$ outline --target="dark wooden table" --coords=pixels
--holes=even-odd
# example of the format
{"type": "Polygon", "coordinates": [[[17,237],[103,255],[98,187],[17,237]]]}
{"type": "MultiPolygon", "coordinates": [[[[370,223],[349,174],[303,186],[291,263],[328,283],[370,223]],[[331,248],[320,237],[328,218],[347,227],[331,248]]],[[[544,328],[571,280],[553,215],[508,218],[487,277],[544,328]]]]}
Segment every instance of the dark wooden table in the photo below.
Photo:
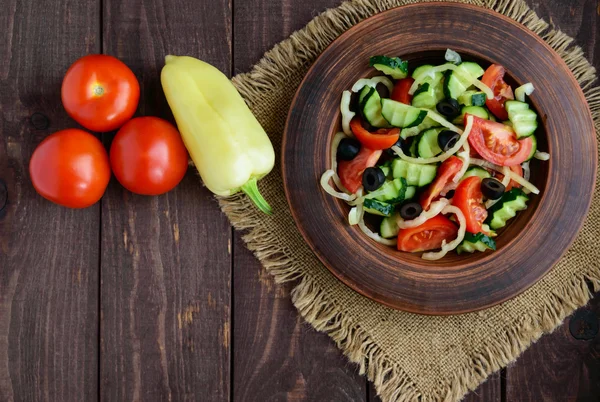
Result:
{"type": "MultiPolygon", "coordinates": [[[[51,132],[74,126],[59,102],[62,76],[74,60],[87,53],[104,53],[117,56],[131,67],[141,82],[142,98],[137,114],[171,118],[158,78],[166,54],[191,54],[210,62],[229,75],[248,70],[267,49],[301,27],[320,11],[338,4],[340,0],[125,0],[3,0],[0,18],[0,386],[0,401],[132,401],[229,400],[358,401],[377,400],[373,389],[324,334],[314,332],[298,315],[289,300],[289,287],[276,285],[251,255],[192,170],[174,191],[156,198],[129,194],[113,179],[101,203],[84,210],[70,210],[48,203],[34,192],[28,176],[28,161],[36,145],[51,132]]],[[[529,349],[514,365],[496,374],[467,399],[471,401],[600,401],[600,336],[590,339],[585,330],[600,316],[600,302],[594,301],[579,318],[567,323],[529,349]]],[[[528,0],[536,11],[576,38],[596,67],[600,67],[600,4],[595,0],[528,0]]],[[[101,138],[108,146],[113,134],[102,134],[101,138]]]]}

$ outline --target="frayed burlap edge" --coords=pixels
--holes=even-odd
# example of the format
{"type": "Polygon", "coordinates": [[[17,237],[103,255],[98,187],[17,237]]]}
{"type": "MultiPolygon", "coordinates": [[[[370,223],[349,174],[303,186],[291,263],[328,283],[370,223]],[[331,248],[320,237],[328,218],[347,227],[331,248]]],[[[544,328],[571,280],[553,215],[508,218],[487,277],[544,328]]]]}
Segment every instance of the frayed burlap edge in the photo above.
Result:
{"type": "MultiPolygon", "coordinates": [[[[236,229],[248,231],[243,240],[277,282],[298,281],[292,292],[292,301],[304,319],[316,329],[327,333],[350,360],[359,365],[361,375],[365,372],[384,401],[455,401],[474,389],[490,375],[515,360],[527,347],[544,333],[554,329],[577,308],[586,304],[591,297],[588,282],[596,292],[600,290],[600,270],[594,266],[557,288],[545,302],[540,311],[534,311],[519,322],[507,324],[501,336],[485,343],[453,376],[439,386],[437,392],[427,395],[422,394],[405,372],[388,357],[359,324],[353,321],[319,284],[315,279],[305,274],[300,263],[289,257],[289,252],[274,246],[277,242],[274,235],[265,230],[252,205],[240,194],[226,198],[219,198],[219,204],[236,229]]],[[[275,86],[285,83],[289,72],[300,66],[307,66],[338,36],[353,25],[379,12],[402,5],[421,2],[417,0],[356,0],[343,3],[339,7],[326,11],[315,18],[305,27],[267,52],[251,72],[234,77],[233,82],[251,107],[252,101],[275,86]]],[[[554,29],[537,15],[521,0],[458,0],[458,2],[480,5],[497,11],[523,24],[540,36],[563,58],[579,83],[588,101],[597,133],[600,132],[600,88],[594,86],[595,70],[586,59],[581,48],[573,45],[573,39],[559,30],[554,29]]]]}

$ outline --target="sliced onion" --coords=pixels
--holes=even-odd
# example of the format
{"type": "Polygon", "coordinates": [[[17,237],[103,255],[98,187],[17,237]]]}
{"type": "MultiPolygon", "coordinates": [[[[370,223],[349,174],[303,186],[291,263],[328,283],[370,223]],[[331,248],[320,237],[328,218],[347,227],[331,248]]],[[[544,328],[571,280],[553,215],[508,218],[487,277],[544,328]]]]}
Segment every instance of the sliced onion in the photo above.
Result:
{"type": "Polygon", "coordinates": [[[343,91],[341,101],[340,107],[342,119],[342,124],[343,132],[347,135],[352,135],[352,132],[350,128],[350,121],[355,117],[356,113],[351,111],[350,109],[351,95],[351,91],[343,91]]]}
{"type": "Polygon", "coordinates": [[[546,161],[550,159],[550,154],[546,152],[536,151],[533,157],[539,160],[546,161]]]}
{"type": "Polygon", "coordinates": [[[355,195],[351,195],[337,191],[329,184],[329,180],[336,174],[332,169],[325,171],[321,177],[320,183],[323,189],[329,194],[336,198],[341,199],[345,201],[351,201],[357,198],[355,195]]]}
{"type": "Polygon", "coordinates": [[[421,214],[416,218],[412,220],[405,220],[398,215],[397,221],[398,227],[401,229],[413,228],[419,226],[424,223],[428,220],[438,215],[449,204],[449,200],[445,198],[441,198],[440,200],[431,203],[429,210],[421,212],[421,214]]]}
{"type": "Polygon", "coordinates": [[[458,183],[451,182],[446,184],[440,193],[441,196],[444,197],[451,191],[456,190],[456,187],[457,189],[459,183],[458,183]]]}
{"type": "Polygon", "coordinates": [[[523,172],[523,176],[525,180],[529,181],[530,179],[530,163],[529,161],[522,163],[523,172]]]}
{"type": "MultiPolygon", "coordinates": [[[[481,82],[480,80],[469,77],[465,77],[457,67],[455,64],[447,63],[430,69],[431,74],[438,72],[443,72],[449,70],[456,71],[461,77],[475,86],[485,93],[488,99],[493,99],[494,95],[493,91],[486,85],[481,82]]],[[[422,76],[416,77],[418,78],[412,85],[409,91],[409,95],[413,95],[423,80],[429,76],[428,74],[423,74],[422,76]]]]}
{"type": "Polygon", "coordinates": [[[364,217],[361,217],[361,218],[358,223],[359,228],[370,238],[379,243],[388,246],[394,246],[398,243],[396,239],[386,239],[382,237],[378,234],[373,232],[368,228],[364,222],[364,217]]]}
{"type": "Polygon", "coordinates": [[[462,58],[461,57],[457,52],[452,50],[448,48],[446,51],[445,56],[445,60],[449,62],[453,63],[457,65],[461,63],[462,62],[462,58]]]}
{"type": "Polygon", "coordinates": [[[504,177],[501,183],[502,183],[505,188],[508,186],[511,180],[511,174],[510,176],[511,169],[508,167],[505,166],[504,165],[502,174],[503,172],[504,177]]]}
{"type": "Polygon", "coordinates": [[[422,255],[422,259],[429,260],[438,260],[444,257],[448,252],[457,248],[463,240],[466,232],[466,220],[464,215],[460,209],[451,205],[447,205],[442,211],[443,214],[448,214],[450,213],[455,214],[460,226],[459,227],[457,236],[455,239],[448,243],[444,240],[442,244],[441,250],[437,252],[427,252],[422,255]]]}
{"type": "Polygon", "coordinates": [[[441,162],[447,159],[457,152],[466,142],[472,128],[473,124],[473,117],[469,115],[466,120],[467,122],[465,129],[460,138],[454,146],[449,150],[445,152],[438,156],[431,158],[415,158],[405,155],[401,148],[397,146],[393,146],[391,149],[402,159],[412,163],[425,164],[429,164],[434,163],[441,162]]]}
{"type": "Polygon", "coordinates": [[[535,89],[532,83],[526,83],[515,90],[515,99],[521,102],[525,102],[525,96],[529,96],[533,93],[535,89]]]}
{"type": "Polygon", "coordinates": [[[331,147],[331,155],[330,155],[332,163],[332,169],[334,173],[332,177],[333,180],[338,189],[350,195],[350,192],[343,185],[337,173],[337,153],[338,147],[342,139],[346,138],[345,133],[338,132],[334,136],[331,147]]]}
{"type": "Polygon", "coordinates": [[[460,152],[456,155],[459,156],[463,161],[463,165],[460,170],[454,177],[452,181],[456,184],[460,181],[465,174],[470,164],[470,147],[468,141],[464,143],[463,147],[463,151],[460,152]]]}
{"type": "Polygon", "coordinates": [[[462,134],[464,130],[462,130],[451,123],[442,116],[439,114],[430,110],[426,109],[420,109],[425,111],[428,113],[428,117],[445,127],[452,131],[462,134]]]}
{"type": "Polygon", "coordinates": [[[362,78],[356,81],[351,90],[356,93],[362,90],[366,86],[373,87],[371,88],[376,88],[376,85],[380,83],[386,86],[390,93],[393,91],[394,86],[392,81],[388,77],[384,76],[376,76],[378,77],[366,78],[362,78]]]}
{"type": "Polygon", "coordinates": [[[525,189],[535,194],[539,194],[540,190],[527,180],[524,179],[524,178],[517,174],[513,172],[509,169],[508,174],[512,180],[513,180],[519,184],[525,189]]]}
{"type": "Polygon", "coordinates": [[[486,201],[485,206],[486,209],[488,209],[492,207],[494,205],[501,200],[501,198],[497,198],[499,199],[491,200],[486,201]]]}
{"type": "Polygon", "coordinates": [[[475,165],[494,170],[501,173],[504,171],[502,166],[497,165],[485,160],[476,158],[470,158],[470,165],[475,165]]]}

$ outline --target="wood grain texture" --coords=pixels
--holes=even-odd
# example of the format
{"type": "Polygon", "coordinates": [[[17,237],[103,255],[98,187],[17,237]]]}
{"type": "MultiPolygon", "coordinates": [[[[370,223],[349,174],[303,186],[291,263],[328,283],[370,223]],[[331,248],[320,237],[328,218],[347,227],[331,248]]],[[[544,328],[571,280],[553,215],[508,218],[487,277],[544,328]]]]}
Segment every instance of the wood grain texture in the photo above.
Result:
{"type": "MultiPolygon", "coordinates": [[[[360,401],[366,398],[366,379],[358,375],[356,366],[348,362],[341,352],[325,334],[317,333],[300,317],[290,301],[289,286],[276,285],[272,278],[243,244],[240,233],[236,233],[234,250],[233,377],[232,391],[234,401],[267,401],[278,400],[301,401],[360,401]]],[[[275,1],[263,0],[234,0],[234,72],[248,71],[259,59],[265,51],[303,26],[320,11],[339,4],[339,0],[314,0],[303,2],[288,0],[275,1]]]]}
{"type": "MultiPolygon", "coordinates": [[[[507,401],[534,402],[542,401],[563,402],[576,401],[587,402],[598,401],[600,397],[600,334],[588,340],[579,340],[574,338],[569,328],[571,318],[551,335],[545,336],[523,354],[516,363],[507,368],[507,401]]],[[[586,309],[594,316],[596,325],[600,319],[600,300],[596,297],[586,309]]]]}
{"type": "Polygon", "coordinates": [[[74,3],[70,1],[25,1],[3,0],[0,18],[0,126],[0,181],[6,184],[7,205],[0,213],[0,401],[93,401],[97,399],[98,259],[99,204],[84,210],[68,210],[48,202],[36,193],[31,184],[28,171],[29,159],[35,147],[49,134],[60,129],[78,126],[65,114],[60,103],[60,88],[63,74],[72,62],[81,55],[98,50],[99,15],[97,1],[74,3]],[[48,124],[39,124],[45,118],[48,124]],[[33,121],[29,118],[36,113],[33,121]]]}
{"type": "Polygon", "coordinates": [[[398,8],[380,14],[351,28],[323,52],[306,76],[291,108],[284,137],[282,166],[286,194],[296,221],[307,242],[327,267],[344,283],[368,297],[395,308],[423,314],[453,314],[485,308],[515,296],[533,284],[549,270],[575,238],[589,207],[595,179],[597,161],[595,132],[586,101],[574,78],[564,63],[541,39],[510,19],[493,12],[462,4],[435,4],[429,3],[398,8]],[[402,253],[368,239],[356,228],[345,224],[348,206],[327,195],[318,184],[320,175],[331,166],[329,160],[331,136],[339,129],[339,94],[359,78],[373,73],[366,62],[371,54],[398,54],[416,65],[426,62],[442,62],[444,50],[450,48],[484,64],[499,62],[505,66],[513,83],[534,82],[541,96],[534,94],[531,99],[543,122],[543,127],[537,134],[539,146],[555,156],[550,162],[532,164],[532,181],[541,191],[541,195],[531,197],[526,210],[500,233],[497,239],[498,252],[460,256],[451,253],[442,260],[430,262],[421,259],[418,254],[402,253]],[[385,29],[407,20],[416,21],[400,32],[385,29]],[[550,133],[577,132],[579,136],[545,135],[550,133]],[[315,155],[311,164],[306,164],[306,155],[315,155]],[[568,194],[586,194],[572,201],[568,194]],[[484,34],[490,39],[483,42],[478,39],[484,34]],[[350,255],[356,263],[346,264],[350,255]],[[505,46],[489,46],[501,41],[505,46]],[[469,15],[469,23],[464,23],[465,15],[469,15]]]}
{"type": "MultiPolygon", "coordinates": [[[[209,191],[203,188],[197,174],[190,170],[178,187],[165,195],[152,198],[130,194],[113,179],[103,200],[102,221],[102,244],[101,401],[175,401],[196,400],[227,401],[230,393],[230,300],[231,258],[228,247],[231,236],[230,226],[209,191]]],[[[159,76],[166,54],[186,54],[204,59],[229,75],[231,62],[231,8],[226,0],[213,1],[205,6],[189,1],[138,0],[125,2],[106,0],[104,4],[104,52],[118,57],[132,68],[140,80],[142,100],[137,115],[152,115],[172,119],[160,85],[159,76]]],[[[105,135],[105,141],[109,142],[111,135],[105,135]]]]}
{"type": "MultiPolygon", "coordinates": [[[[573,316],[551,334],[545,336],[522,355],[515,364],[506,368],[506,401],[557,401],[576,401],[587,402],[598,401],[600,393],[600,334],[588,340],[576,340],[569,329],[573,316]]],[[[598,2],[594,0],[572,0],[566,3],[560,0],[546,0],[542,2],[528,0],[529,5],[542,17],[553,22],[569,35],[575,38],[578,45],[582,46],[589,59],[597,69],[600,68],[600,11],[598,2]]],[[[596,319],[600,319],[600,294],[596,294],[594,300],[585,309],[595,315],[596,319]]]]}

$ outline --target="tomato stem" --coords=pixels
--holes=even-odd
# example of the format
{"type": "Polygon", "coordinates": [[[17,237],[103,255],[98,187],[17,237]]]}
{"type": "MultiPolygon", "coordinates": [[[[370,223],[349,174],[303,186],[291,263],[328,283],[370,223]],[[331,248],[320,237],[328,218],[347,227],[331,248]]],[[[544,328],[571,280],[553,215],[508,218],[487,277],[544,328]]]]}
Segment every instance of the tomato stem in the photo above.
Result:
{"type": "Polygon", "coordinates": [[[257,184],[257,178],[252,178],[246,183],[241,187],[242,191],[252,200],[259,210],[268,215],[272,215],[272,209],[270,206],[260,193],[257,184]]]}

